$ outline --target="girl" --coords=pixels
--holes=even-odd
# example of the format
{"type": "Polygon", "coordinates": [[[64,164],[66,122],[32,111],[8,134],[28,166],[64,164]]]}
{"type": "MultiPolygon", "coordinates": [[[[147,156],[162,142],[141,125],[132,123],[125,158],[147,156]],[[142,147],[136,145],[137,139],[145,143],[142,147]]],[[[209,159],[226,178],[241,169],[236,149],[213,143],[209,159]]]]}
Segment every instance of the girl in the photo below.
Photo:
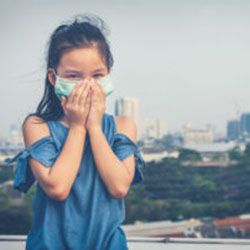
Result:
{"type": "MultiPolygon", "coordinates": [[[[37,249],[61,250],[128,249],[125,235],[120,226],[125,217],[124,204],[123,198],[127,193],[131,184],[138,182],[143,178],[139,170],[145,164],[136,145],[136,126],[131,119],[124,117],[115,117],[105,112],[105,104],[107,91],[105,87],[111,83],[109,76],[113,62],[109,46],[98,24],[93,24],[91,19],[87,18],[83,20],[76,18],[72,23],[61,25],[55,30],[50,39],[47,60],[47,68],[44,95],[35,113],[31,114],[24,120],[22,128],[24,140],[26,148],[12,159],[6,159],[7,164],[16,161],[15,169],[16,173],[14,188],[26,193],[36,179],[37,183],[36,193],[33,202],[33,215],[31,228],[28,234],[26,245],[26,249],[39,250],[37,249]]],[[[101,25],[103,27],[102,19],[95,18],[101,25]]]]}

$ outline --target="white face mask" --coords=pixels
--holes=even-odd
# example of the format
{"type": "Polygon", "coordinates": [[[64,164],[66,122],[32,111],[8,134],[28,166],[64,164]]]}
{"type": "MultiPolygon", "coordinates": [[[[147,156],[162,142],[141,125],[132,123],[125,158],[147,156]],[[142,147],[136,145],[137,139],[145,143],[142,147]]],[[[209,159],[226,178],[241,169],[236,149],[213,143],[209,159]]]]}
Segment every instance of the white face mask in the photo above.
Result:
{"type": "MultiPolygon", "coordinates": [[[[63,78],[55,74],[56,76],[55,92],[58,97],[60,100],[61,102],[62,95],[64,95],[68,97],[73,89],[77,83],[82,82],[84,85],[84,81],[75,81],[63,78]]],[[[94,80],[97,81],[102,85],[107,97],[109,95],[113,92],[113,84],[110,75],[106,75],[105,77],[98,79],[94,80]]]]}

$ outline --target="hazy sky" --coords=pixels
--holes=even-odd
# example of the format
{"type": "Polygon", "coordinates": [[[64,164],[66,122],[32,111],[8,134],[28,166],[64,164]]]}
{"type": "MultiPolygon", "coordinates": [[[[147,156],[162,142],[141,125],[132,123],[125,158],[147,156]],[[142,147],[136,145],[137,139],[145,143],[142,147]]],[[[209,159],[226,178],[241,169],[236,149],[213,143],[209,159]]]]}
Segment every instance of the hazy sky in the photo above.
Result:
{"type": "Polygon", "coordinates": [[[169,131],[175,131],[181,129],[184,123],[191,121],[195,128],[203,128],[209,123],[215,125],[218,131],[225,132],[227,119],[237,118],[237,112],[243,112],[250,111],[250,13],[250,0],[195,0],[157,0],[153,1],[125,0],[80,1],[50,0],[25,0],[21,1],[11,0],[0,3],[0,15],[1,41],[0,52],[1,56],[0,65],[1,86],[0,99],[1,111],[0,136],[7,135],[11,124],[20,124],[27,113],[34,112],[43,94],[44,86],[46,44],[52,31],[62,22],[69,19],[74,15],[84,13],[94,13],[103,18],[110,29],[111,33],[108,38],[110,42],[115,61],[112,73],[116,90],[107,100],[107,112],[113,112],[113,105],[116,98],[123,96],[137,97],[139,101],[140,118],[159,118],[165,121],[169,131]]]}

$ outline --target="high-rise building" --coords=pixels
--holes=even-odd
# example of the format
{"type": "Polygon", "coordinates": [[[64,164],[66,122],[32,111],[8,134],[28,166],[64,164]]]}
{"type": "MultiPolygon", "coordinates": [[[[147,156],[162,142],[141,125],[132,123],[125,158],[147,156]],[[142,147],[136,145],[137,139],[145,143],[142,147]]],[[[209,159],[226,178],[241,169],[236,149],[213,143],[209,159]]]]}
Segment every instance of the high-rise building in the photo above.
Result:
{"type": "Polygon", "coordinates": [[[241,115],[240,122],[240,131],[241,135],[250,135],[250,113],[244,113],[241,115]]]}
{"type": "Polygon", "coordinates": [[[127,116],[132,118],[135,122],[138,128],[139,122],[139,102],[137,98],[126,97],[122,97],[122,98],[116,100],[115,103],[115,115],[118,116],[127,116]]]}
{"type": "Polygon", "coordinates": [[[227,139],[230,141],[237,140],[240,135],[240,121],[235,119],[236,120],[232,120],[228,121],[227,126],[227,139]]]}

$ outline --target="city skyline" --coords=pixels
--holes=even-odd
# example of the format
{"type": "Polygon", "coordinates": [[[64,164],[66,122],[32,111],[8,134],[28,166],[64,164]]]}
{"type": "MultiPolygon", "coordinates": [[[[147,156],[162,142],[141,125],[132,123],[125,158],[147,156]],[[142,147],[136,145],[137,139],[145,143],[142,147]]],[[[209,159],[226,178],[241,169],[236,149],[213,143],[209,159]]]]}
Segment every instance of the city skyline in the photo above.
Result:
{"type": "Polygon", "coordinates": [[[121,96],[127,96],[139,99],[139,119],[160,119],[165,121],[169,132],[180,131],[185,124],[191,121],[194,127],[203,128],[212,123],[219,132],[226,134],[227,121],[236,118],[241,113],[250,111],[250,99],[248,95],[250,88],[249,60],[250,56],[250,35],[248,31],[250,20],[250,4],[248,0],[188,1],[181,0],[177,2],[172,0],[146,1],[142,2],[138,0],[125,2],[112,0],[100,2],[87,0],[83,3],[79,0],[69,2],[64,0],[51,2],[26,0],[22,2],[15,0],[10,2],[4,2],[0,4],[2,39],[0,50],[2,57],[0,71],[2,79],[2,90],[0,94],[1,116],[0,137],[6,135],[11,124],[20,124],[28,113],[34,112],[42,96],[44,90],[45,60],[45,48],[50,34],[59,24],[77,14],[86,12],[96,14],[103,18],[110,29],[109,39],[115,62],[114,67],[111,72],[115,87],[114,93],[107,100],[107,112],[114,113],[114,101],[121,96]]]}
{"type": "MultiPolygon", "coordinates": [[[[144,139],[148,137],[153,137],[157,139],[163,138],[164,135],[172,134],[181,134],[184,138],[187,137],[188,130],[190,134],[189,136],[193,137],[192,133],[196,133],[207,142],[211,143],[215,140],[220,139],[236,140],[242,136],[248,136],[250,133],[250,112],[239,113],[237,119],[231,119],[226,121],[227,124],[225,134],[218,133],[215,126],[210,123],[205,127],[200,127],[194,126],[191,122],[183,124],[182,129],[172,132],[168,130],[165,122],[159,118],[152,118],[138,119],[138,99],[129,97],[125,96],[127,97],[122,97],[115,100],[114,115],[128,116],[136,122],[137,126],[137,140],[144,139]]],[[[15,124],[11,124],[8,132],[5,136],[0,136],[0,140],[6,140],[9,142],[22,141],[21,129],[21,125],[15,124]]]]}

